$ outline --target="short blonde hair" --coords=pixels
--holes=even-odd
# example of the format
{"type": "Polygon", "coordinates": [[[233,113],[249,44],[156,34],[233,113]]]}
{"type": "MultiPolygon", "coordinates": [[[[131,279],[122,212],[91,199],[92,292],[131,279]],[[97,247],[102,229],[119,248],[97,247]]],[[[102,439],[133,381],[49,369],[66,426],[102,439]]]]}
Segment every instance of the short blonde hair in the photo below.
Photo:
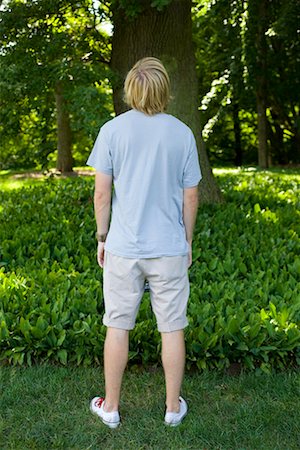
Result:
{"type": "Polygon", "coordinates": [[[168,74],[162,63],[159,59],[152,57],[146,57],[137,62],[128,73],[125,80],[124,89],[125,95],[124,100],[129,106],[146,114],[151,115],[164,111],[167,107],[170,96],[170,82],[168,74]]]}

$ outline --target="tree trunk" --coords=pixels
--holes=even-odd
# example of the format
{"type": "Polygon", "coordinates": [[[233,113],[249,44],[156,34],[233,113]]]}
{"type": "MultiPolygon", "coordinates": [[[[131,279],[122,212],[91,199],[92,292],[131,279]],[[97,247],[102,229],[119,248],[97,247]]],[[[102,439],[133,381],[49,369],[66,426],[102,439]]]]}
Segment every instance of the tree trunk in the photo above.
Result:
{"type": "Polygon", "coordinates": [[[265,34],[267,30],[267,9],[266,0],[260,0],[258,3],[258,22],[256,39],[257,59],[256,95],[258,138],[258,166],[264,169],[269,167],[269,165],[267,135],[267,118],[266,114],[267,100],[267,49],[266,36],[265,34]]]}
{"type": "Polygon", "coordinates": [[[153,56],[162,60],[170,76],[172,94],[174,98],[169,105],[168,112],[183,121],[193,130],[197,142],[202,173],[203,178],[199,186],[200,198],[200,203],[217,202],[222,200],[221,192],[213,176],[203,141],[201,137],[201,128],[198,107],[198,82],[196,72],[195,58],[192,40],[191,0],[174,0],[161,11],[148,6],[134,19],[127,17],[124,9],[118,8],[113,9],[113,16],[114,32],[112,42],[112,52],[111,67],[115,73],[115,79],[113,85],[113,93],[115,112],[119,114],[129,108],[123,103],[123,83],[127,73],[137,60],[147,56],[153,56]]]}
{"type": "Polygon", "coordinates": [[[242,156],[241,135],[241,131],[239,117],[239,106],[237,102],[233,100],[233,114],[234,132],[235,140],[234,144],[235,152],[235,165],[237,166],[241,166],[242,164],[242,156]]]}
{"type": "Polygon", "coordinates": [[[262,92],[258,90],[256,100],[257,105],[258,129],[258,163],[259,167],[264,169],[268,167],[268,156],[267,133],[267,125],[266,108],[266,104],[264,96],[262,92]]]}
{"type": "Polygon", "coordinates": [[[292,157],[294,161],[299,163],[300,161],[300,134],[298,130],[296,130],[294,135],[293,142],[293,147],[294,151],[292,155],[292,157]]]}
{"type": "Polygon", "coordinates": [[[283,136],[284,137],[283,129],[280,125],[279,118],[275,111],[271,110],[272,124],[268,121],[268,135],[272,152],[275,162],[279,164],[279,165],[283,165],[288,163],[288,157],[287,152],[284,146],[283,136]]]}
{"type": "Polygon", "coordinates": [[[57,113],[57,130],[58,154],[57,159],[56,168],[63,173],[73,172],[72,168],[73,164],[72,151],[72,143],[70,121],[69,114],[66,105],[66,101],[63,95],[63,88],[62,83],[58,82],[55,89],[55,97],[57,113]]]}

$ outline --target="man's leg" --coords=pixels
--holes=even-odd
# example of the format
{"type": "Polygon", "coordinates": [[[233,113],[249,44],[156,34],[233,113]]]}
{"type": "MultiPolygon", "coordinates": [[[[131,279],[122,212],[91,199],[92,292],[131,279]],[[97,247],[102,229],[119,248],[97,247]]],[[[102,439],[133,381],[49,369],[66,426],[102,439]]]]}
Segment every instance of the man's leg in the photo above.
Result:
{"type": "Polygon", "coordinates": [[[166,387],[166,400],[167,412],[179,412],[179,399],[181,386],[183,378],[185,362],[185,350],[184,331],[182,330],[171,332],[161,332],[162,340],[162,361],[165,375],[166,387]]]}
{"type": "Polygon", "coordinates": [[[129,332],[126,330],[108,327],[104,347],[104,363],[105,385],[105,402],[104,409],[106,412],[117,411],[119,407],[120,394],[123,374],[128,360],[129,336],[129,332]]]}

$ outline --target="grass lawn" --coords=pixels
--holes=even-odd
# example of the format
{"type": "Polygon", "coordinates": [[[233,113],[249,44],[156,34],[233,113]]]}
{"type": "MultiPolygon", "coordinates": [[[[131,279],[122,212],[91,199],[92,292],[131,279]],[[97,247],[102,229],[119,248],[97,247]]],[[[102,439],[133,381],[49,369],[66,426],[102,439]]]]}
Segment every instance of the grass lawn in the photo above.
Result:
{"type": "Polygon", "coordinates": [[[3,191],[8,191],[14,189],[19,189],[23,187],[27,187],[38,184],[44,181],[46,177],[41,173],[35,170],[30,171],[22,170],[16,171],[6,170],[2,170],[0,173],[0,189],[3,191]]]}
{"type": "Polygon", "coordinates": [[[127,371],[125,375],[121,405],[122,425],[118,430],[109,430],[89,410],[89,401],[94,396],[103,393],[103,374],[101,370],[93,368],[66,368],[48,365],[28,368],[1,367],[0,372],[0,450],[11,449],[81,449],[204,449],[208,450],[229,449],[295,450],[300,448],[300,378],[298,372],[289,372],[270,375],[262,374],[242,374],[237,377],[232,377],[215,372],[205,372],[201,374],[187,374],[185,380],[182,392],[189,404],[190,412],[183,424],[177,428],[168,428],[163,425],[164,403],[164,381],[161,369],[141,372],[127,371]]]}

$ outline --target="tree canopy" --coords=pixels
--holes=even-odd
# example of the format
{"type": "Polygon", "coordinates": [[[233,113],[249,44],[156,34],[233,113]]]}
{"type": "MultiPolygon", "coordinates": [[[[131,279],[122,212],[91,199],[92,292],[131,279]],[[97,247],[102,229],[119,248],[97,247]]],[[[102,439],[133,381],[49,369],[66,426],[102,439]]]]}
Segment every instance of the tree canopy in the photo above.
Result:
{"type": "MultiPolygon", "coordinates": [[[[124,41],[132,23],[146,22],[150,10],[156,11],[157,17],[171,10],[172,4],[184,3],[177,0],[155,0],[151,1],[119,0],[106,1],[80,0],[75,2],[68,0],[9,0],[1,2],[0,19],[0,106],[0,136],[1,142],[0,167],[5,168],[25,166],[47,167],[53,165],[56,159],[58,169],[65,170],[56,155],[68,147],[68,168],[84,163],[100,126],[113,115],[112,90],[121,82],[112,58],[112,42],[115,36],[106,32],[103,26],[107,21],[121,20],[129,25],[121,30],[124,41]]],[[[190,3],[192,15],[192,38],[196,60],[198,86],[195,95],[200,114],[199,122],[211,164],[259,164],[263,167],[273,164],[300,163],[299,103],[300,89],[300,6],[298,0],[254,0],[250,2],[238,2],[234,0],[202,0],[190,3]]],[[[161,50],[168,45],[160,41],[161,50]]],[[[182,38],[182,45],[187,46],[186,41],[182,38]]]]}

